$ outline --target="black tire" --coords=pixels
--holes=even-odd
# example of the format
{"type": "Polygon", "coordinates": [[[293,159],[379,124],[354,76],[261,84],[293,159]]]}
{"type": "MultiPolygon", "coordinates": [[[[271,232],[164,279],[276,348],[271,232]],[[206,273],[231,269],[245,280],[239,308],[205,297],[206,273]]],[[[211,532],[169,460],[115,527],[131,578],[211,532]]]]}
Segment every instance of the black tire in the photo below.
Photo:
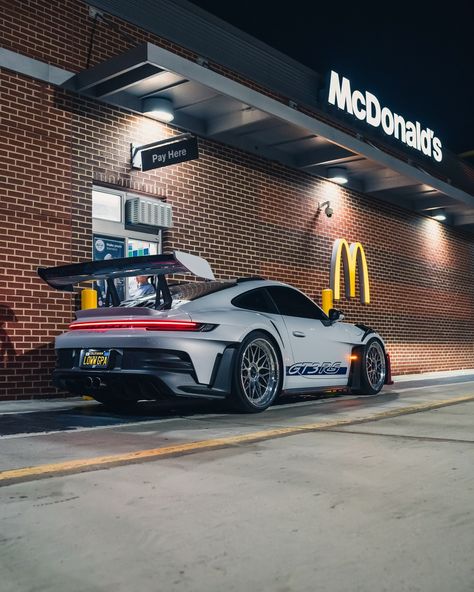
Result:
{"type": "Polygon", "coordinates": [[[378,338],[374,337],[367,342],[362,351],[360,365],[360,388],[352,391],[356,394],[372,396],[378,394],[381,390],[386,380],[387,367],[385,351],[382,343],[378,338]]]}
{"type": "Polygon", "coordinates": [[[236,353],[233,371],[232,392],[232,401],[235,407],[242,411],[249,413],[256,413],[261,412],[268,408],[280,394],[283,381],[283,368],[280,351],[273,339],[267,333],[260,331],[254,331],[245,337],[236,353]]]}

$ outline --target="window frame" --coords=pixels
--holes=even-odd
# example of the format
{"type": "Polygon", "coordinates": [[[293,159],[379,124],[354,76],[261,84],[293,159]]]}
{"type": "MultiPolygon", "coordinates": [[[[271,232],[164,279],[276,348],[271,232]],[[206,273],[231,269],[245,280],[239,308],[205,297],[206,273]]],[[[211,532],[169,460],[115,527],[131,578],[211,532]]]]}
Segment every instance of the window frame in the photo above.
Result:
{"type": "Polygon", "coordinates": [[[96,234],[124,238],[126,239],[125,252],[128,253],[128,239],[140,240],[146,242],[152,242],[157,243],[157,253],[162,254],[162,229],[157,229],[157,233],[149,233],[127,229],[125,219],[125,205],[128,200],[133,198],[140,197],[140,195],[129,192],[125,190],[115,189],[108,187],[104,187],[100,185],[93,185],[92,190],[121,196],[121,221],[119,222],[98,218],[91,217],[92,223],[92,235],[96,234]]]}
{"type": "MultiPolygon", "coordinates": [[[[133,230],[126,227],[125,214],[125,205],[127,200],[141,196],[124,190],[93,184],[91,190],[120,196],[121,202],[121,222],[107,220],[102,218],[94,218],[91,214],[92,230],[91,236],[92,242],[91,259],[94,254],[93,236],[98,235],[113,238],[125,239],[125,251],[124,256],[127,257],[128,253],[129,240],[137,240],[156,244],[157,248],[157,254],[162,254],[162,229],[157,229],[157,233],[149,233],[133,230]]],[[[130,298],[128,281],[125,284],[125,299],[130,298]]]]}

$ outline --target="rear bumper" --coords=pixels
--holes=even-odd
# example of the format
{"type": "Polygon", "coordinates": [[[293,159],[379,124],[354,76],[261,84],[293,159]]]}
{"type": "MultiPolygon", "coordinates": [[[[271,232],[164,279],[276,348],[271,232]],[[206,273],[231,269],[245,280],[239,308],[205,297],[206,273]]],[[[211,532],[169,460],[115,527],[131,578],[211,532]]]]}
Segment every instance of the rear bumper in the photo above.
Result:
{"type": "Polygon", "coordinates": [[[120,393],[120,397],[132,400],[143,399],[153,400],[165,397],[181,396],[214,399],[223,399],[231,393],[232,373],[235,349],[231,346],[225,349],[223,353],[216,356],[210,384],[202,384],[198,382],[191,359],[185,352],[165,350],[111,350],[111,367],[107,369],[86,369],[80,367],[80,350],[57,350],[58,366],[53,373],[53,383],[57,387],[75,394],[98,396],[105,392],[113,396],[114,392],[120,393]]]}

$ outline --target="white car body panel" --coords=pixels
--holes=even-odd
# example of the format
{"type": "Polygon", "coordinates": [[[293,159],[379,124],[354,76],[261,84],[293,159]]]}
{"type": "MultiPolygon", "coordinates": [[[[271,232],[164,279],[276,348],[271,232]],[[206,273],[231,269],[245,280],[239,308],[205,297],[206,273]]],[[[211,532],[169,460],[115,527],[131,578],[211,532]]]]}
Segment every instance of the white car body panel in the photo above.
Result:
{"type": "Polygon", "coordinates": [[[341,322],[325,325],[319,320],[251,311],[233,306],[230,301],[237,296],[251,290],[272,285],[290,287],[278,282],[257,280],[247,281],[192,301],[175,302],[170,310],[164,311],[134,308],[115,308],[113,318],[108,308],[79,311],[77,320],[118,319],[144,319],[155,318],[189,320],[201,323],[218,324],[216,328],[208,332],[180,332],[166,331],[152,332],[142,329],[118,329],[106,330],[99,333],[86,330],[73,330],[57,337],[56,348],[144,348],[178,350],[185,350],[191,357],[199,383],[206,385],[210,383],[217,355],[222,354],[228,345],[240,343],[252,331],[263,331],[272,336],[280,349],[284,371],[283,390],[344,386],[348,384],[351,351],[354,345],[361,345],[362,330],[353,325],[341,322]],[[323,364],[330,370],[338,365],[346,370],[343,374],[319,373],[323,364]],[[297,364],[306,365],[303,370],[293,368],[297,364]]]}
{"type": "Polygon", "coordinates": [[[242,278],[238,280],[216,281],[209,263],[200,257],[177,251],[166,254],[79,263],[38,269],[38,275],[52,288],[70,292],[81,282],[106,281],[108,307],[79,311],[70,331],[56,338],[57,365],[53,373],[53,383],[59,388],[75,394],[90,394],[99,401],[122,403],[172,396],[197,397],[220,399],[231,397],[246,411],[259,411],[271,404],[280,391],[311,391],[347,387],[356,392],[375,395],[387,380],[390,365],[381,337],[367,326],[330,321],[318,305],[297,289],[282,283],[258,278],[242,278]],[[153,278],[154,295],[122,302],[114,282],[138,274],[153,278]],[[204,282],[171,283],[165,276],[188,273],[204,278],[204,282]],[[365,350],[363,346],[373,337],[379,340],[365,350]]]}
{"type": "Polygon", "coordinates": [[[361,336],[364,332],[356,328],[357,334],[352,331],[354,326],[341,323],[335,323],[326,327],[320,320],[284,316],[284,320],[288,329],[289,340],[293,354],[293,365],[300,364],[306,364],[306,368],[292,369],[287,377],[287,388],[309,388],[313,382],[315,386],[342,386],[347,384],[349,375],[350,363],[350,357],[356,338],[361,336]],[[334,374],[322,374],[318,373],[324,368],[328,371],[334,370],[334,374]]]}

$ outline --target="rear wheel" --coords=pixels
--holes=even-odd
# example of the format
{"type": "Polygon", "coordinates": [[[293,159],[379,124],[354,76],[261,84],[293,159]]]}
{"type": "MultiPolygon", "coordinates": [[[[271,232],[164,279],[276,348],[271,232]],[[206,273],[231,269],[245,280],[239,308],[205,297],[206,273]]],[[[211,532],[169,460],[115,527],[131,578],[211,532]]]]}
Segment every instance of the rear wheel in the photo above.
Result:
{"type": "Polygon", "coordinates": [[[236,357],[233,380],[233,401],[240,410],[252,413],[260,412],[268,408],[280,394],[283,377],[279,351],[272,339],[265,332],[255,331],[247,336],[240,345],[236,357]]]}
{"type": "Polygon", "coordinates": [[[371,338],[363,349],[361,358],[360,381],[360,389],[353,391],[357,394],[368,395],[374,395],[379,393],[385,382],[387,369],[386,366],[386,358],[384,348],[380,340],[376,338],[371,338]]]}

